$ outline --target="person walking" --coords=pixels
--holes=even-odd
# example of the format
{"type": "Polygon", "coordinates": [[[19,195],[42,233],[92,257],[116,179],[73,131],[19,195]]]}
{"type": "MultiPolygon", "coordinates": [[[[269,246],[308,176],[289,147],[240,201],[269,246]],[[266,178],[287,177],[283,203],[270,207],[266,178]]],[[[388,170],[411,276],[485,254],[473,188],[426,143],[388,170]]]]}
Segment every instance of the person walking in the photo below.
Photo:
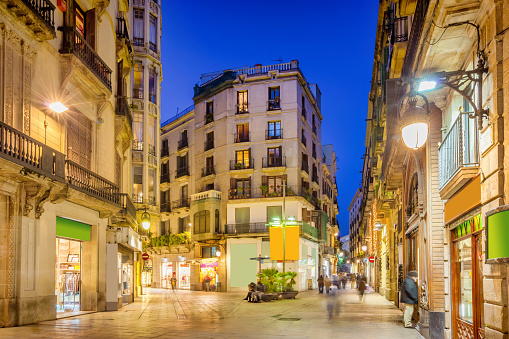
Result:
{"type": "Polygon", "coordinates": [[[319,293],[323,293],[324,284],[324,280],[323,275],[320,275],[320,276],[317,280],[318,283],[319,293]]]}
{"type": "Polygon", "coordinates": [[[351,289],[354,289],[355,287],[356,280],[356,276],[355,274],[351,274],[350,276],[351,282],[351,289]]]}
{"type": "Polygon", "coordinates": [[[359,299],[360,302],[364,302],[364,294],[366,287],[366,281],[364,275],[357,280],[357,287],[358,291],[359,299]]]}
{"type": "Polygon", "coordinates": [[[211,278],[208,276],[206,276],[203,281],[205,285],[205,289],[208,293],[210,290],[210,286],[211,278]]]}
{"type": "Polygon", "coordinates": [[[339,313],[339,308],[337,304],[337,294],[338,290],[334,287],[330,289],[330,293],[328,289],[327,292],[328,294],[327,299],[328,321],[331,322],[333,317],[334,312],[336,309],[336,317],[339,313]]]}
{"type": "MultiPolygon", "coordinates": [[[[343,273],[341,277],[341,284],[343,289],[345,289],[346,284],[347,282],[347,278],[345,273],[343,273]]],[[[339,290],[339,287],[338,288],[339,290]]]]}
{"type": "Polygon", "coordinates": [[[417,279],[418,275],[416,271],[409,271],[404,281],[402,288],[400,301],[405,304],[404,315],[404,324],[405,328],[415,328],[416,325],[412,324],[412,316],[414,312],[415,305],[419,304],[418,303],[418,298],[417,279]]]}
{"type": "Polygon", "coordinates": [[[175,290],[176,288],[176,284],[177,282],[176,277],[174,274],[173,277],[171,279],[171,284],[172,290],[175,290]]]}
{"type": "Polygon", "coordinates": [[[326,291],[326,293],[330,293],[329,292],[332,282],[331,280],[327,275],[325,279],[324,278],[324,283],[326,291]]]}

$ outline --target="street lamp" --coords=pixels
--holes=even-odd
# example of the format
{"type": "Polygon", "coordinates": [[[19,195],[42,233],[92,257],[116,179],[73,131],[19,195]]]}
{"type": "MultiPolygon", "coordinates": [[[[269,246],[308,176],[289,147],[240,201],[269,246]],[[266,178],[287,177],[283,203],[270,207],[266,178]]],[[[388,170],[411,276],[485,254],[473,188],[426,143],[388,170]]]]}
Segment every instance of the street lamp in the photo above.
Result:
{"type": "Polygon", "coordinates": [[[360,248],[365,252],[367,250],[367,246],[365,245],[364,245],[360,248]]]}
{"type": "MultiPolygon", "coordinates": [[[[60,114],[68,110],[68,108],[60,102],[55,102],[48,105],[49,108],[56,113],[60,114]]],[[[47,112],[48,111],[44,110],[44,135],[45,139],[44,143],[46,144],[47,138],[47,128],[48,124],[47,119],[47,112]]]]}
{"type": "Polygon", "coordinates": [[[401,100],[402,103],[406,96],[407,98],[407,106],[402,116],[400,116],[401,135],[406,146],[414,150],[418,149],[424,145],[428,137],[428,125],[429,105],[426,97],[412,88],[401,100]],[[427,109],[425,110],[421,107],[416,105],[417,103],[417,96],[421,96],[425,100],[427,109]]]}
{"type": "Polygon", "coordinates": [[[148,230],[150,227],[150,215],[147,211],[146,206],[145,209],[144,213],[142,213],[141,217],[141,221],[143,229],[148,230]]]}

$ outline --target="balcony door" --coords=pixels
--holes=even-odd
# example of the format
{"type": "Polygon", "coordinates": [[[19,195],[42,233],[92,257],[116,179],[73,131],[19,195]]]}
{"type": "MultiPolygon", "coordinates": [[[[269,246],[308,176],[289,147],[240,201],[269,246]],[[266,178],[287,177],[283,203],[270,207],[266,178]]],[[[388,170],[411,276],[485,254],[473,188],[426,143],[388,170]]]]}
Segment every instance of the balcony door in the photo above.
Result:
{"type": "Polygon", "coordinates": [[[69,112],[67,115],[68,118],[66,122],[68,127],[67,134],[67,155],[70,160],[88,169],[91,169],[92,137],[92,122],[82,114],[78,112],[69,112]]]}

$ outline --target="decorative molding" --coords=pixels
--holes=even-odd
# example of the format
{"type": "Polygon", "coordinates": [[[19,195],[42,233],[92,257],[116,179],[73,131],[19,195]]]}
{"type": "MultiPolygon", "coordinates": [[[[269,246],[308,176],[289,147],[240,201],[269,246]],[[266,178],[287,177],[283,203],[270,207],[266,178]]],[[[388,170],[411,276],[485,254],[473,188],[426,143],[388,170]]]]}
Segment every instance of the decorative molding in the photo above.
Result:
{"type": "Polygon", "coordinates": [[[27,217],[30,213],[34,207],[35,201],[41,197],[41,195],[46,191],[38,184],[25,184],[23,188],[24,188],[25,192],[25,203],[23,207],[23,216],[27,217]]]}
{"type": "Polygon", "coordinates": [[[15,269],[15,229],[14,225],[15,211],[13,198],[9,196],[8,201],[9,206],[8,207],[8,221],[9,225],[8,230],[8,289],[7,294],[9,299],[15,299],[15,279],[14,275],[16,270],[15,269]]]}
{"type": "Polygon", "coordinates": [[[23,57],[23,95],[23,132],[28,135],[30,135],[31,104],[31,78],[32,60],[36,53],[34,49],[25,43],[23,41],[22,45],[23,57]]]}

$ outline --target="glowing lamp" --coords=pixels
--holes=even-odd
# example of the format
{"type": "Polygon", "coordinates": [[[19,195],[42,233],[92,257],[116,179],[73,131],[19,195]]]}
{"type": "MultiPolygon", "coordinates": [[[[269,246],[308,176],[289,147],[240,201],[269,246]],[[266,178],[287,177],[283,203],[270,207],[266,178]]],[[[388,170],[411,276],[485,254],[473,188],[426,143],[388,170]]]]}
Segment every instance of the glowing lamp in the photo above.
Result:
{"type": "Polygon", "coordinates": [[[427,91],[435,89],[437,82],[435,81],[422,81],[419,83],[418,92],[420,92],[427,91]]]}
{"type": "Polygon", "coordinates": [[[426,143],[428,136],[428,114],[422,107],[416,106],[417,98],[410,98],[408,101],[408,105],[401,119],[401,134],[405,145],[410,148],[415,150],[420,148],[426,143]]]}
{"type": "Polygon", "coordinates": [[[145,210],[145,211],[141,216],[141,221],[143,229],[148,230],[150,227],[150,217],[149,213],[145,210]]]}
{"type": "Polygon", "coordinates": [[[221,255],[221,251],[217,250],[216,249],[215,255],[218,257],[222,256],[221,255]]]}
{"type": "Polygon", "coordinates": [[[365,245],[364,245],[361,247],[363,251],[366,251],[367,250],[367,246],[365,245]]]}
{"type": "Polygon", "coordinates": [[[49,106],[50,109],[57,113],[61,113],[67,111],[68,109],[67,107],[60,102],[53,102],[55,103],[51,103],[49,106]]]}

